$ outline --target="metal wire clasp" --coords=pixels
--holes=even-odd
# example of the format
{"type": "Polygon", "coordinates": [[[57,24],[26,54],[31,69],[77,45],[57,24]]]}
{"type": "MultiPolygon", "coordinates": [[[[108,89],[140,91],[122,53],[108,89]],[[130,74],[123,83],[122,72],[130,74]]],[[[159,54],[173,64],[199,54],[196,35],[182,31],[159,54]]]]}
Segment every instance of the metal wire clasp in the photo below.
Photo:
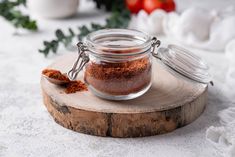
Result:
{"type": "Polygon", "coordinates": [[[152,48],[151,52],[154,57],[159,58],[157,54],[156,52],[155,54],[155,50],[156,46],[159,47],[161,43],[162,42],[155,37],[153,37],[151,42],[152,42],[151,46],[152,44],[152,48]]]}
{"type": "Polygon", "coordinates": [[[78,74],[83,68],[88,61],[89,63],[89,58],[87,54],[84,52],[87,51],[87,47],[81,42],[78,42],[77,46],[78,48],[78,57],[72,68],[67,74],[69,79],[71,80],[75,80],[78,74]]]}

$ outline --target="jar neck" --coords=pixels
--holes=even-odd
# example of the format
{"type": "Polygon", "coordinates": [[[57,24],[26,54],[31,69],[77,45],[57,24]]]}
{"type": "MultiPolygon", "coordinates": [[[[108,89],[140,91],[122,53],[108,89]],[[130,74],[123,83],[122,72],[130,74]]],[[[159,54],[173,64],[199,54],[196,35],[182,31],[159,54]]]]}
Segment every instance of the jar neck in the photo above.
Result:
{"type": "Polygon", "coordinates": [[[115,53],[109,54],[111,53],[104,53],[98,54],[88,50],[86,53],[88,54],[91,60],[92,60],[92,58],[96,59],[97,58],[101,60],[112,61],[129,61],[139,59],[145,57],[152,55],[151,54],[152,49],[150,48],[144,51],[141,51],[137,53],[133,54],[119,53],[115,53]]]}
{"type": "Polygon", "coordinates": [[[134,59],[139,58],[143,56],[145,56],[151,53],[152,49],[151,44],[149,44],[149,46],[145,48],[139,49],[133,49],[135,48],[129,49],[112,50],[108,49],[93,49],[88,47],[86,53],[90,56],[92,56],[100,58],[109,59],[118,60],[122,60],[127,58],[130,59],[134,59]]]}
{"type": "Polygon", "coordinates": [[[95,32],[88,34],[84,41],[84,43],[91,54],[99,56],[99,55],[104,56],[108,55],[113,57],[120,56],[129,56],[138,55],[147,52],[151,47],[152,41],[150,36],[142,32],[136,30],[126,29],[106,29],[102,30],[96,31],[95,32]]]}

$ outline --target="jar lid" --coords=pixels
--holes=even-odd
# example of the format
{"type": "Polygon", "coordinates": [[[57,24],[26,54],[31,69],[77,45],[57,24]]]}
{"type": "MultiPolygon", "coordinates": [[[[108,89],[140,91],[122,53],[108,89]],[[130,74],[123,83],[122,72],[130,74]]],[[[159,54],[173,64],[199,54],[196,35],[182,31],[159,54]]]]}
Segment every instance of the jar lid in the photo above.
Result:
{"type": "Polygon", "coordinates": [[[157,54],[153,55],[162,61],[161,62],[168,70],[170,72],[174,75],[175,75],[188,79],[201,83],[207,84],[210,83],[213,85],[213,83],[211,80],[211,76],[209,73],[209,68],[207,64],[199,57],[191,52],[183,48],[176,45],[168,45],[168,47],[166,48],[159,48],[157,54]]]}

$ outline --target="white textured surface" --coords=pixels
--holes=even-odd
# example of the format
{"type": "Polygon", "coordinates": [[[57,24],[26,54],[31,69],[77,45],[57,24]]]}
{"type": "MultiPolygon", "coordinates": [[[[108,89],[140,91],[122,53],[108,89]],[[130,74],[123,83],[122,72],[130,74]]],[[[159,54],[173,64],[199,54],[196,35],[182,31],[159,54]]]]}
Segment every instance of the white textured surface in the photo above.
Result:
{"type": "MultiPolygon", "coordinates": [[[[68,130],[56,124],[43,106],[39,83],[41,70],[46,66],[53,61],[55,57],[49,56],[49,58],[45,58],[36,51],[41,47],[42,39],[52,39],[54,29],[59,27],[65,29],[69,27],[76,28],[76,26],[93,21],[102,21],[103,17],[102,13],[91,10],[89,7],[75,17],[64,21],[54,20],[50,21],[38,19],[41,29],[40,33],[30,34],[26,33],[20,36],[12,36],[14,29],[10,27],[6,22],[0,19],[0,78],[0,157],[52,157],[57,156],[61,157],[68,156],[86,156],[90,157],[97,156],[133,156],[137,157],[150,156],[173,157],[171,156],[188,157],[196,157],[200,156],[207,157],[215,157],[219,156],[207,140],[205,136],[206,129],[211,125],[216,126],[220,125],[217,113],[227,107],[229,94],[220,90],[224,82],[228,67],[227,60],[224,53],[202,51],[195,49],[191,49],[207,61],[211,68],[211,72],[214,76],[214,80],[215,86],[209,88],[209,102],[205,111],[196,121],[187,126],[168,134],[157,136],[143,138],[129,139],[124,139],[104,138],[91,136],[78,133],[68,130]]],[[[164,44],[171,42],[169,39],[161,38],[164,44]]],[[[65,53],[62,48],[61,53],[65,53]]]]}
{"type": "Polygon", "coordinates": [[[207,129],[206,136],[207,138],[211,143],[214,147],[216,151],[220,154],[225,157],[234,157],[235,155],[235,103],[234,99],[235,95],[234,89],[235,85],[235,55],[235,40],[234,40],[230,42],[226,48],[226,50],[225,54],[228,60],[229,66],[228,72],[227,72],[225,81],[224,82],[223,87],[222,89],[224,93],[227,93],[227,97],[228,103],[226,103],[229,107],[226,109],[220,112],[219,113],[220,120],[221,126],[218,127],[212,126],[207,129]]]}

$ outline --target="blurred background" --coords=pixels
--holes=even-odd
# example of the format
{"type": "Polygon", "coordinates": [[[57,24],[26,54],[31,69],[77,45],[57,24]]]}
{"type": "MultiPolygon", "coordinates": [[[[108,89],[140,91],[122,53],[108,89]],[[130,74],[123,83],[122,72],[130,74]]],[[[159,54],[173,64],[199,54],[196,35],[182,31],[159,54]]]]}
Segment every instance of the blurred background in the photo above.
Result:
{"type": "Polygon", "coordinates": [[[216,51],[224,51],[226,44],[235,36],[234,33],[228,33],[235,24],[234,19],[234,11],[235,1],[231,0],[222,1],[218,0],[192,1],[194,0],[165,0],[161,1],[155,0],[115,0],[111,1],[105,0],[69,0],[65,2],[64,0],[43,0],[39,1],[31,0],[16,0],[14,3],[7,0],[3,0],[0,6],[1,24],[1,28],[4,29],[1,39],[6,42],[8,37],[12,39],[12,34],[25,37],[25,34],[33,36],[37,36],[37,42],[33,41],[36,45],[34,51],[38,51],[45,55],[50,54],[54,48],[54,53],[59,52],[65,48],[68,50],[74,50],[74,46],[79,38],[81,41],[84,36],[93,31],[106,28],[128,28],[141,30],[151,35],[164,36],[169,37],[176,42],[180,42],[181,44],[202,49],[216,51]],[[52,44],[51,40],[58,41],[52,44]],[[43,41],[47,41],[47,44],[43,43],[43,41]]]}

